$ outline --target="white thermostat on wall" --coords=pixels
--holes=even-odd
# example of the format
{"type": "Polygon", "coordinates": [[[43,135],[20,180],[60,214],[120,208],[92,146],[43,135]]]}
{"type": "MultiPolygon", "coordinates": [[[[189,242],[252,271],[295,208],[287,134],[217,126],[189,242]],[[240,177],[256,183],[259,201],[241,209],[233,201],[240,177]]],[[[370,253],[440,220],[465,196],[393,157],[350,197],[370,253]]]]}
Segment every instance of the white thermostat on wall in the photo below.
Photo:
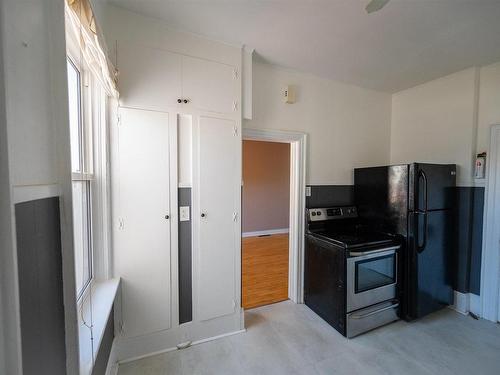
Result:
{"type": "Polygon", "coordinates": [[[295,90],[293,86],[289,85],[283,89],[283,96],[284,102],[288,104],[292,104],[295,103],[295,90]]]}

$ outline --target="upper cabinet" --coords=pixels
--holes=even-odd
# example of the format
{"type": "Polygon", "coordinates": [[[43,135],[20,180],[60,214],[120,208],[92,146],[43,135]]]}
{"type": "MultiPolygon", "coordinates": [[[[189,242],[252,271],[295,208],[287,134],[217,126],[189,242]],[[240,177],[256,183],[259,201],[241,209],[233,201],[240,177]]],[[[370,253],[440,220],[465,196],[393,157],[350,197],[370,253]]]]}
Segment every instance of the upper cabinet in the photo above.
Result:
{"type": "Polygon", "coordinates": [[[136,44],[121,43],[118,48],[118,62],[119,76],[118,81],[120,93],[120,104],[125,107],[164,111],[178,105],[177,101],[180,97],[182,92],[182,56],[178,54],[159,49],[155,49],[136,44]]]}
{"type": "Polygon", "coordinates": [[[239,103],[237,102],[238,94],[238,72],[236,68],[228,65],[206,60],[185,56],[182,57],[182,74],[183,97],[188,100],[193,107],[203,111],[209,111],[219,113],[232,113],[237,111],[239,103]]]}
{"type": "Polygon", "coordinates": [[[118,58],[120,101],[121,106],[125,107],[164,111],[168,111],[175,107],[205,111],[224,114],[231,114],[238,111],[239,104],[239,73],[236,67],[221,63],[130,43],[120,43],[118,50],[118,58]]]}

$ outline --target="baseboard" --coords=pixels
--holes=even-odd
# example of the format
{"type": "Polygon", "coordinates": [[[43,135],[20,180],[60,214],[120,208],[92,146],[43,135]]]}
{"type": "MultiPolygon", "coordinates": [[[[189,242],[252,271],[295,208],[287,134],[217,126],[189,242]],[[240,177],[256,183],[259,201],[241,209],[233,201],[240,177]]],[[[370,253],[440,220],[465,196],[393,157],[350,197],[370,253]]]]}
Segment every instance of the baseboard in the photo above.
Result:
{"type": "Polygon", "coordinates": [[[191,344],[191,346],[200,344],[216,340],[226,337],[232,336],[238,334],[247,332],[246,331],[246,329],[241,329],[241,330],[230,332],[223,334],[207,338],[195,341],[191,344]]]}
{"type": "Polygon", "coordinates": [[[479,317],[481,317],[480,296],[472,293],[462,293],[454,290],[454,301],[453,305],[449,306],[452,309],[462,314],[467,315],[469,314],[469,312],[474,314],[479,317]]]}
{"type": "Polygon", "coordinates": [[[456,291],[454,291],[454,301],[453,305],[450,306],[450,308],[466,316],[469,312],[470,301],[469,294],[456,291]]]}
{"type": "Polygon", "coordinates": [[[242,309],[238,309],[235,313],[205,321],[192,322],[171,328],[166,330],[131,338],[121,337],[116,338],[115,358],[117,363],[121,364],[156,355],[175,350],[179,344],[191,341],[191,345],[213,340],[242,332],[244,332],[244,315],[242,309]]]}
{"type": "Polygon", "coordinates": [[[280,229],[276,229],[260,231],[248,232],[243,232],[242,235],[243,238],[248,237],[254,237],[268,235],[282,234],[289,233],[289,228],[282,228],[280,229]]]}
{"type": "Polygon", "coordinates": [[[479,317],[482,317],[481,304],[480,296],[472,293],[470,293],[469,296],[470,300],[469,301],[469,311],[479,317]]]}

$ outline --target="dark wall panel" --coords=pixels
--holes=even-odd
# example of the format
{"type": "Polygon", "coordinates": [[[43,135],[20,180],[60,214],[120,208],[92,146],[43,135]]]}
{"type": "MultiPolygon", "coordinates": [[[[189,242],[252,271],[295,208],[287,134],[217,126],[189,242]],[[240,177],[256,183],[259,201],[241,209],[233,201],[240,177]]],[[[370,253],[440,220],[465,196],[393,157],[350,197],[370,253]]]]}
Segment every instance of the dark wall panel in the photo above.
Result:
{"type": "MultiPolygon", "coordinates": [[[[178,237],[179,247],[178,251],[179,265],[179,323],[185,323],[192,320],[192,224],[192,220],[188,221],[179,222],[179,232],[178,237]]],[[[191,214],[191,188],[179,188],[178,195],[179,207],[184,206],[188,206],[191,214]]]]}
{"type": "Polygon", "coordinates": [[[456,275],[455,290],[464,293],[473,293],[479,295],[480,291],[481,262],[482,248],[483,213],[484,211],[484,187],[457,187],[457,198],[456,207],[457,211],[456,232],[457,236],[456,241],[455,268],[456,275]]]}
{"type": "Polygon", "coordinates": [[[456,275],[454,289],[462,293],[469,293],[470,264],[471,256],[471,230],[473,199],[473,190],[469,187],[456,187],[457,192],[456,196],[457,200],[456,205],[456,241],[454,263],[455,277],[456,275]]]}
{"type": "Polygon", "coordinates": [[[16,204],[15,209],[19,282],[23,375],[40,375],[44,374],[57,375],[66,373],[65,329],[63,295],[62,264],[60,228],[59,198],[49,198],[16,204]]]}
{"type": "Polygon", "coordinates": [[[354,204],[354,186],[350,185],[311,185],[311,196],[306,198],[306,208],[315,208],[337,206],[346,206],[354,204]]]}
{"type": "Polygon", "coordinates": [[[485,189],[481,187],[474,188],[472,217],[471,240],[471,252],[470,273],[469,288],[470,292],[479,295],[480,291],[481,265],[483,238],[483,219],[484,207],[485,189]]]}

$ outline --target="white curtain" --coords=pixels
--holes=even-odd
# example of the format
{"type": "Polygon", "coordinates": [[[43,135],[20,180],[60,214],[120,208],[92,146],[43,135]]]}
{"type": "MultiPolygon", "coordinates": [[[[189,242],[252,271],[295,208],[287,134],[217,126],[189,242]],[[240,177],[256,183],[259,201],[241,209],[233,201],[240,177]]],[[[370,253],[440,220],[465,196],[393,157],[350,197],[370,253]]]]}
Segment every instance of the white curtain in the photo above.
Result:
{"type": "Polygon", "coordinates": [[[67,0],[65,6],[67,32],[78,45],[81,58],[85,60],[89,68],[102,85],[108,95],[117,98],[119,95],[117,88],[117,72],[108,56],[103,36],[97,23],[89,0],[67,0]]]}

